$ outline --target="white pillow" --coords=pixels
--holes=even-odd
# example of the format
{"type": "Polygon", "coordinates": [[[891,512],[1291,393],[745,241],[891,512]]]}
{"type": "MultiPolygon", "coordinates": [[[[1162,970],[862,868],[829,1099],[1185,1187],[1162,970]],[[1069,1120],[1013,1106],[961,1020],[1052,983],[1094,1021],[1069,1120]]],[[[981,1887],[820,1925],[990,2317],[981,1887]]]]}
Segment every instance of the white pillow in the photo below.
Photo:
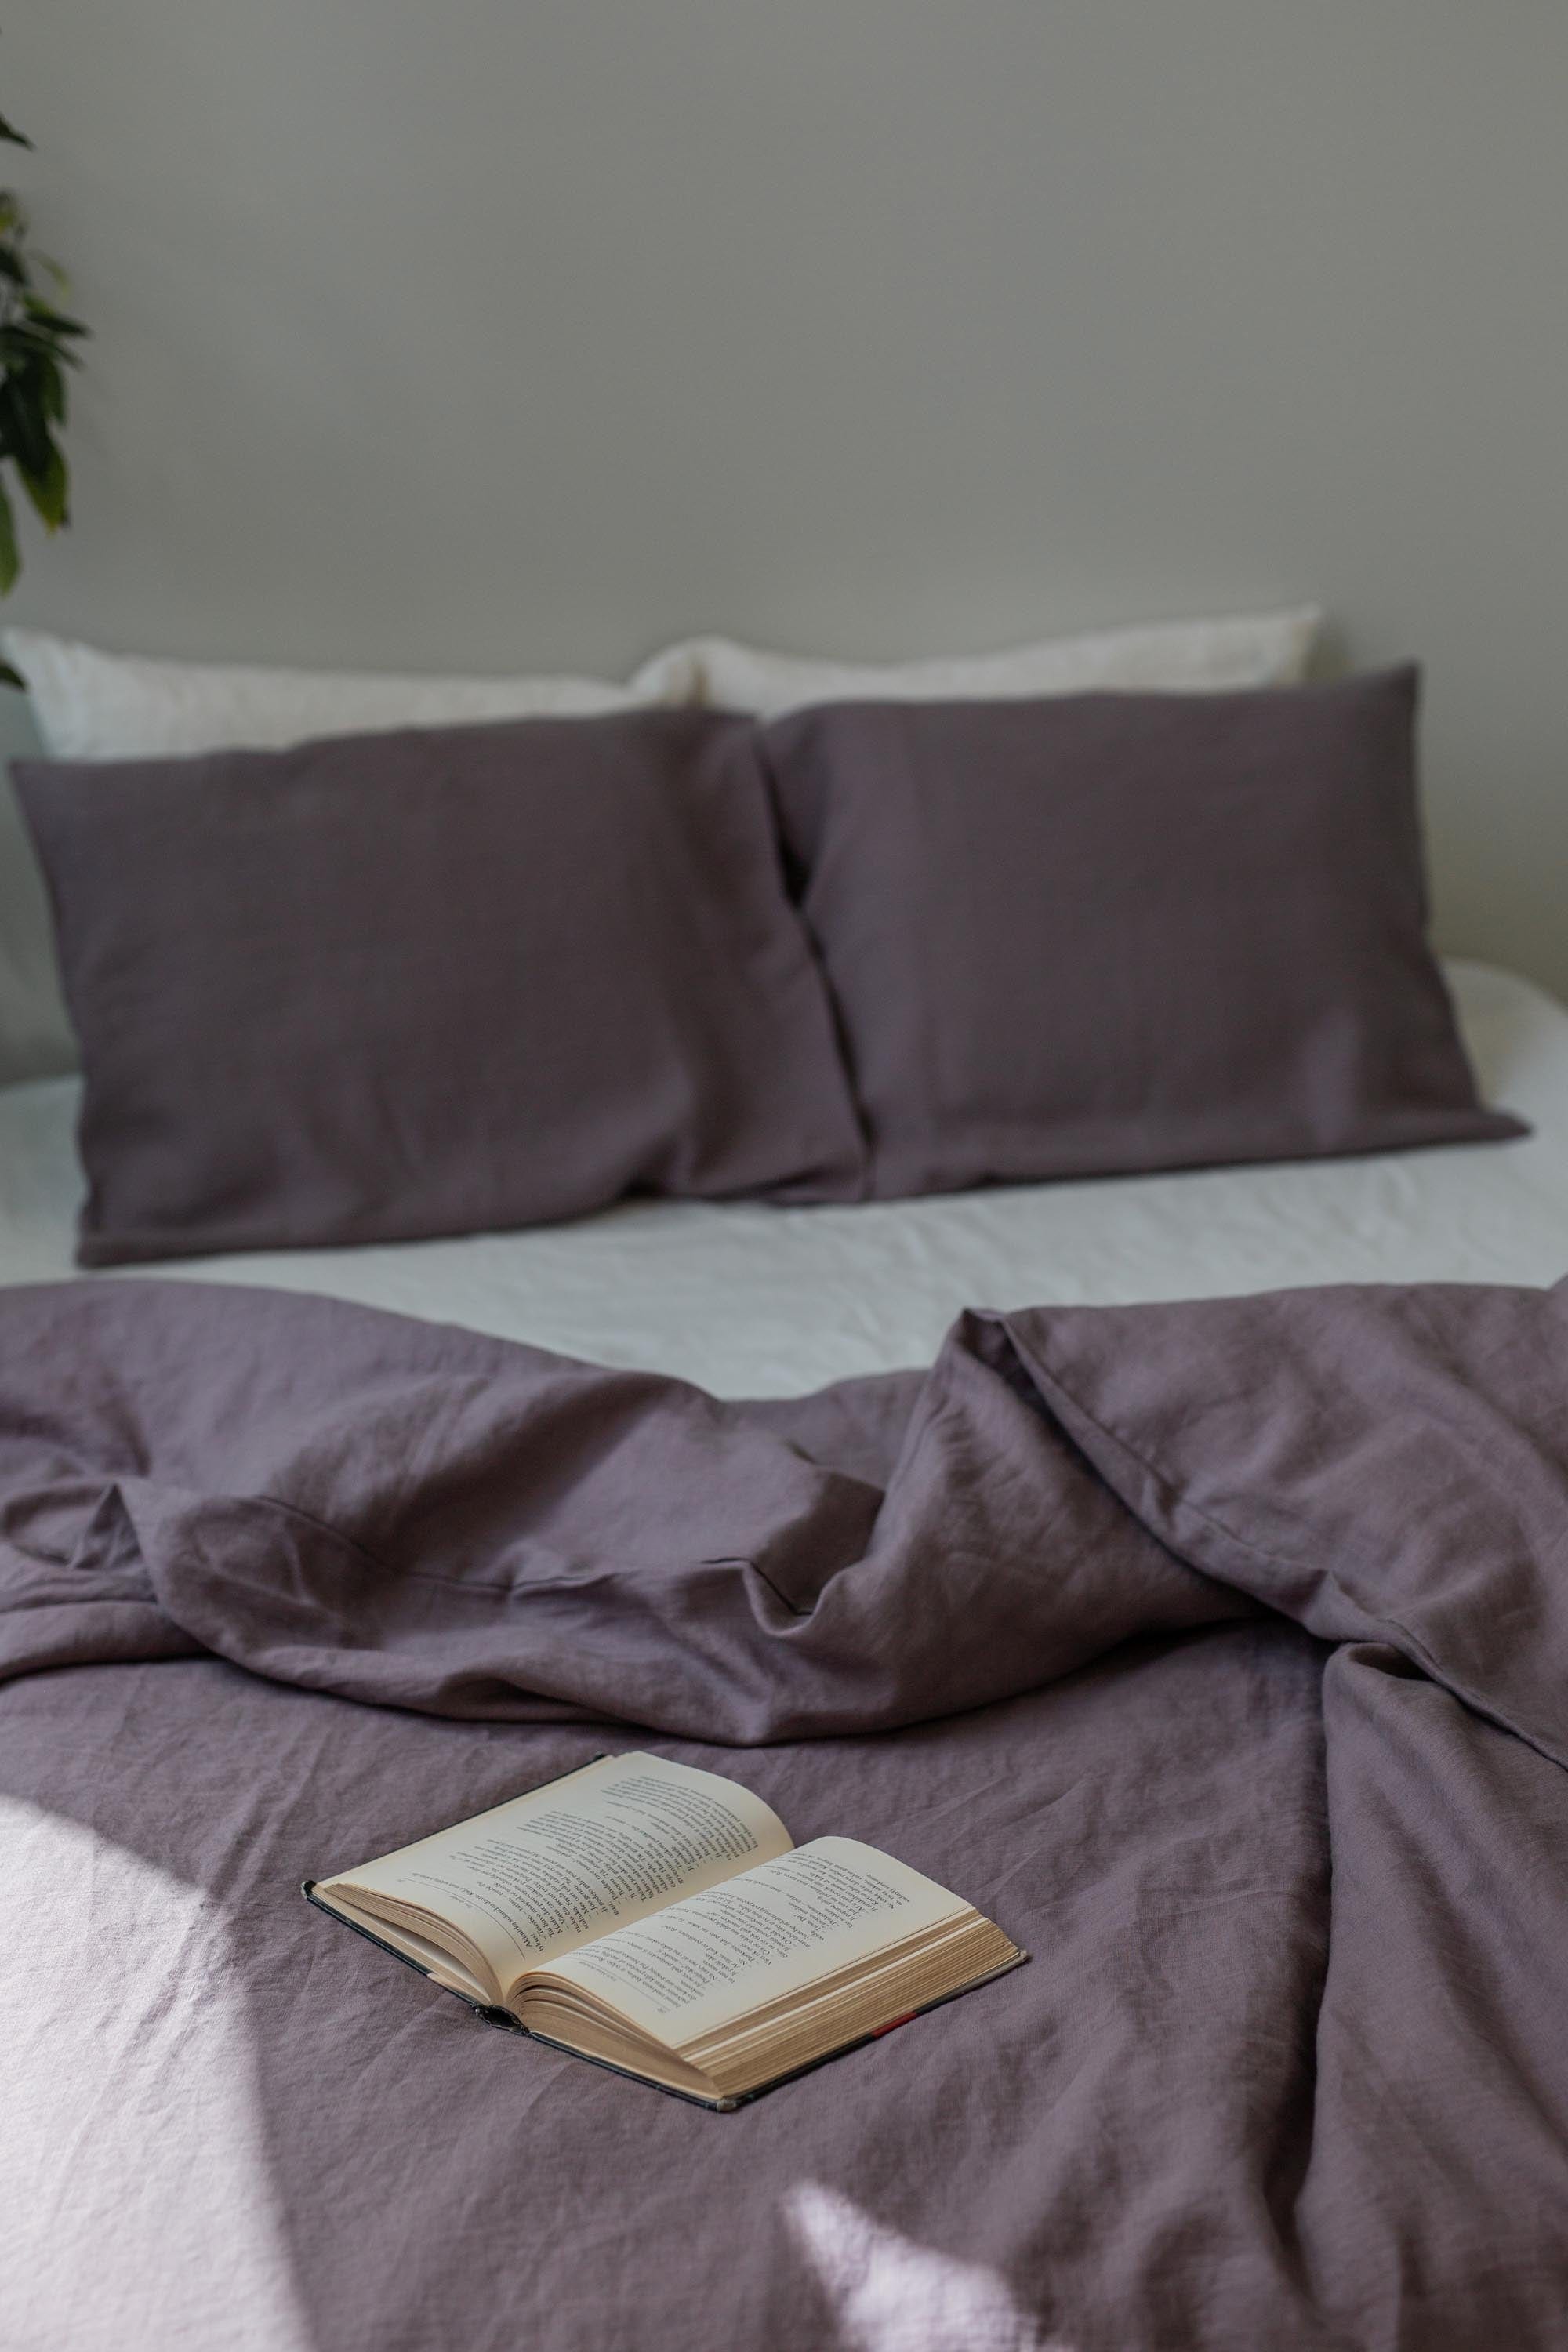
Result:
{"type": "Polygon", "coordinates": [[[534,716],[584,716],[661,698],[593,679],[572,677],[472,678],[327,672],[186,663],[117,656],[45,634],[12,627],[2,634],[5,656],[25,679],[38,729],[47,751],[54,757],[89,760],[187,754],[228,748],[279,748],[311,737],[534,716]]]}
{"type": "Polygon", "coordinates": [[[633,693],[659,701],[692,701],[773,717],[806,705],[832,700],[871,699],[918,700],[1043,697],[1092,690],[1222,690],[1297,683],[1305,675],[1323,619],[1315,607],[1279,614],[1127,627],[1049,640],[994,654],[870,666],[765,653],[718,636],[694,639],[671,646],[645,664],[630,682],[633,693]]]}

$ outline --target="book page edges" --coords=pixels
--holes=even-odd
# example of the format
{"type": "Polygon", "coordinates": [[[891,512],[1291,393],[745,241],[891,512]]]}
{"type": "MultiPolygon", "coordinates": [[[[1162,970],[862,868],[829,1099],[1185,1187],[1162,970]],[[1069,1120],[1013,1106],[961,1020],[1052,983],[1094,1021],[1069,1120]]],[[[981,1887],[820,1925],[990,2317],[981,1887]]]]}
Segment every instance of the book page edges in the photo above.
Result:
{"type": "Polygon", "coordinates": [[[784,2071],[743,2091],[705,2096],[658,2079],[658,2075],[577,2048],[535,2028],[519,2026],[521,2031],[543,2046],[712,2112],[730,2113],[848,2055],[970,1993],[1011,1973],[1033,1958],[1026,1948],[1016,1948],[1015,1955],[973,1980],[921,2004],[890,2022],[857,2034],[852,2040],[784,2071]]]}

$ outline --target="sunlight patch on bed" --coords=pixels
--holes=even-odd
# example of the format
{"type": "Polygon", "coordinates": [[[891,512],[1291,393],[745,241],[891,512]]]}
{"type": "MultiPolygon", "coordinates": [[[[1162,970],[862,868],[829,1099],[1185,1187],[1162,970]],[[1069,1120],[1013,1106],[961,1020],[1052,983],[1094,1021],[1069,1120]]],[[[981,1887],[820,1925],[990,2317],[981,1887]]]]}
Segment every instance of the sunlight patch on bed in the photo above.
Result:
{"type": "Polygon", "coordinates": [[[71,2352],[121,2352],[126,2343],[184,2343],[192,2311],[202,2312],[203,2352],[291,2352],[309,2341],[269,2188],[264,2132],[248,2039],[225,1983],[232,1969],[224,1919],[202,1892],[72,1822],[12,1798],[0,1798],[0,1881],[6,1894],[0,1937],[0,2015],[5,2016],[10,2078],[48,2084],[47,2097],[8,2100],[0,2147],[0,2304],[7,2343],[56,2344],[63,2313],[72,2314],[71,2352]],[[75,1956],[70,1982],[57,1974],[64,1954],[75,1956]]]}
{"type": "Polygon", "coordinates": [[[1046,2338],[995,2273],[921,2246],[864,2213],[842,2193],[805,2182],[791,2191],[784,2205],[789,2226],[833,2311],[844,2352],[1072,2352],[1067,2344],[1046,2338]]]}

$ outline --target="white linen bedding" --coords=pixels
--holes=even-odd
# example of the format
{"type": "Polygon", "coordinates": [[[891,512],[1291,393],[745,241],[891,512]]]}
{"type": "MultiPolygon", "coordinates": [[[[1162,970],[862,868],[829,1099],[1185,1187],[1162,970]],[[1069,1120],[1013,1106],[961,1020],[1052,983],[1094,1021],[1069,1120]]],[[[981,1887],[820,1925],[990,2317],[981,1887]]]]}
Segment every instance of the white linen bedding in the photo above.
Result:
{"type": "MultiPolygon", "coordinates": [[[[1532,1122],[1529,1139],[1289,1165],[1004,1188],[898,1203],[786,1209],[750,1203],[633,1202],[581,1223],[521,1233],[381,1247],[213,1257],[100,1279],[144,1279],[146,1273],[310,1290],[471,1328],[614,1365],[675,1372],[727,1396],[797,1394],[835,1380],[925,1362],[960,1307],[1056,1301],[1105,1303],[1219,1294],[1319,1282],[1442,1279],[1548,1284],[1568,1272],[1568,1010],[1524,979],[1485,966],[1447,967],[1484,1093],[1532,1122]]],[[[77,1082],[47,1079],[0,1090],[0,1284],[68,1276],[79,1177],[72,1142],[77,1082]]]]}

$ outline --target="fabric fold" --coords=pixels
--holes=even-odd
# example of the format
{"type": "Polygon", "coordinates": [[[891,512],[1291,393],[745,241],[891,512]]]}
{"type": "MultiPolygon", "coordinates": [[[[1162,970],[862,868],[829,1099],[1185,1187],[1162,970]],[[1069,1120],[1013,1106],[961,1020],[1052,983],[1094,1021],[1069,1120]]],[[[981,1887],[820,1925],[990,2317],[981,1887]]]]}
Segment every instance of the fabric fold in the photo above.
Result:
{"type": "Polygon", "coordinates": [[[1561,1763],[1568,1740],[1568,1293],[1438,1286],[1301,1291],[1232,1301],[962,1316],[930,1370],[866,1405],[857,1383],[792,1407],[725,1405],[675,1380],[595,1369],[465,1332],[311,1297],[143,1281],[20,1290],[0,1299],[0,1517],[5,1669],[207,1651],[273,1681],[433,1715],[512,1720],[605,1719],[737,1745],[911,1725],[1022,1695],[1127,1642],[1274,1610],[1325,1642],[1387,1643],[1420,1672],[1561,1763]]]}

